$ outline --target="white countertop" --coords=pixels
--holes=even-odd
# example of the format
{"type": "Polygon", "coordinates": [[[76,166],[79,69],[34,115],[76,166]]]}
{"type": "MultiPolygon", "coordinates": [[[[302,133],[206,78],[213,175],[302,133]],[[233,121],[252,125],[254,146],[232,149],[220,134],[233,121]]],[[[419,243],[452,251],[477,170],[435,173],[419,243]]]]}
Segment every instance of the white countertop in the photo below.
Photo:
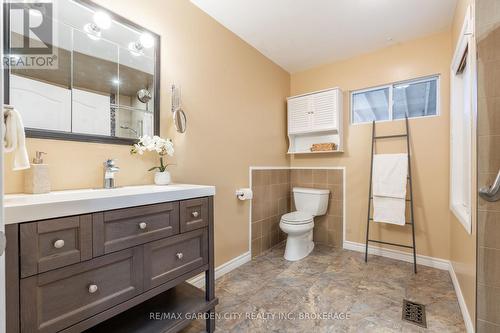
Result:
{"type": "Polygon", "coordinates": [[[85,189],[77,190],[55,191],[45,194],[12,194],[4,196],[5,218],[5,223],[9,224],[68,216],[143,205],[215,195],[215,186],[180,184],[172,184],[164,186],[150,185],[121,187],[113,189],[85,189]]]}

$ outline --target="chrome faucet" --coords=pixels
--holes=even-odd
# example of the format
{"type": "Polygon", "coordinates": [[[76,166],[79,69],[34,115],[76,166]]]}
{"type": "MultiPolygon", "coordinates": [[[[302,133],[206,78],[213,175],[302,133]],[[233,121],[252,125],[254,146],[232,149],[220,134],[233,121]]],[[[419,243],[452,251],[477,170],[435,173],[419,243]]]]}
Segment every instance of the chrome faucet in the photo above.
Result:
{"type": "Polygon", "coordinates": [[[115,160],[113,159],[108,159],[103,163],[104,165],[104,170],[103,187],[107,189],[110,189],[115,188],[115,184],[114,175],[116,173],[121,169],[115,165],[115,160]]]}

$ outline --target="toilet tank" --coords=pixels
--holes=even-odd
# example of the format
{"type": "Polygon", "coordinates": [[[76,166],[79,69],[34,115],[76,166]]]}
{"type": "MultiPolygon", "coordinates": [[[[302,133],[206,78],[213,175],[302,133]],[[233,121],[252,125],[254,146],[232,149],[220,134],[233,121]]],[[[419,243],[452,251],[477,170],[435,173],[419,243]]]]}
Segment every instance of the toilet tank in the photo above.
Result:
{"type": "Polygon", "coordinates": [[[329,193],[330,191],[326,189],[315,189],[311,188],[293,187],[293,193],[295,206],[297,211],[301,211],[309,213],[315,216],[325,215],[328,205],[329,193]]]}

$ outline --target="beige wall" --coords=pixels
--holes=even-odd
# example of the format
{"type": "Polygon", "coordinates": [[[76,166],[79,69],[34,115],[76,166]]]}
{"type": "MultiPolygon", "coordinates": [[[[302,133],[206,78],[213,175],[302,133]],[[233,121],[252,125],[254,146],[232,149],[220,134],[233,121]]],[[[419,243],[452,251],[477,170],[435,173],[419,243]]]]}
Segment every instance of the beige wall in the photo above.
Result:
{"type": "MultiPolygon", "coordinates": [[[[453,214],[450,226],[450,259],[454,269],[472,321],[475,325],[475,313],[476,307],[475,305],[476,283],[476,215],[475,212],[472,217],[472,235],[468,234],[464,228],[453,214]]],[[[452,51],[453,53],[459,37],[467,8],[469,4],[474,2],[474,0],[460,0],[457,5],[452,27],[452,51]]],[[[472,212],[476,211],[477,202],[476,177],[473,175],[472,198],[472,212]]],[[[476,152],[475,135],[473,135],[474,140],[473,145],[473,161],[475,161],[476,152]]],[[[476,175],[476,163],[472,163],[473,167],[473,174],[476,175]]]]}
{"type": "MultiPolygon", "coordinates": [[[[248,186],[248,169],[250,165],[289,165],[286,156],[286,117],[285,98],[289,93],[289,74],[270,61],[186,0],[153,1],[149,0],[102,0],[98,2],[125,17],[161,35],[162,48],[161,53],[161,135],[172,137],[176,149],[175,166],[169,167],[175,181],[216,185],[217,189],[215,204],[215,216],[216,266],[221,264],[243,253],[248,251],[248,215],[249,203],[237,200],[234,194],[235,188],[248,186]],[[184,136],[173,131],[170,114],[169,87],[174,82],[182,87],[183,104],[188,117],[188,129],[184,136]]],[[[52,185],[54,190],[101,186],[102,162],[107,157],[117,158],[121,171],[117,177],[118,185],[127,185],[152,183],[152,175],[146,171],[154,161],[153,157],[129,156],[129,147],[123,146],[41,140],[28,140],[28,147],[31,156],[34,150],[42,150],[50,153],[46,159],[50,166],[52,185]]],[[[7,157],[5,179],[7,193],[22,192],[22,172],[12,172],[10,168],[11,158],[7,157]]]]}
{"type": "MultiPolygon", "coordinates": [[[[451,56],[450,31],[396,45],[371,53],[291,75],[291,95],[298,94],[338,86],[344,91],[344,107],[345,153],[332,155],[331,154],[297,155],[291,160],[292,166],[346,166],[346,240],[364,244],[369,177],[371,129],[370,124],[350,125],[349,106],[349,91],[434,74],[440,74],[440,116],[410,120],[413,154],[412,169],[413,173],[417,248],[419,254],[448,259],[450,255],[449,240],[449,227],[451,216],[448,206],[449,170],[449,68],[451,56]]],[[[387,241],[409,243],[411,239],[411,231],[408,226],[402,228],[398,226],[378,225],[371,229],[372,238],[382,238],[387,241]]],[[[399,133],[404,130],[404,121],[396,121],[377,124],[379,134],[399,133]]],[[[378,146],[380,152],[405,151],[404,140],[394,142],[384,142],[378,146]]]]}

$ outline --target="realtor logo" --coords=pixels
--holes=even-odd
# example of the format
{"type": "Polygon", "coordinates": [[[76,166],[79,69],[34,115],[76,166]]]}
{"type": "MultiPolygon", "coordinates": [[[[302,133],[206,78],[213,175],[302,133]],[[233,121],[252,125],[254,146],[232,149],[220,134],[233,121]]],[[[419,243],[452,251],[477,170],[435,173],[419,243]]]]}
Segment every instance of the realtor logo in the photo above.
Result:
{"type": "Polygon", "coordinates": [[[54,47],[55,40],[53,17],[54,9],[53,2],[42,1],[30,2],[9,1],[4,4],[4,13],[8,17],[10,29],[8,51],[4,56],[3,62],[5,66],[17,69],[57,69],[57,48],[54,47]]]}

